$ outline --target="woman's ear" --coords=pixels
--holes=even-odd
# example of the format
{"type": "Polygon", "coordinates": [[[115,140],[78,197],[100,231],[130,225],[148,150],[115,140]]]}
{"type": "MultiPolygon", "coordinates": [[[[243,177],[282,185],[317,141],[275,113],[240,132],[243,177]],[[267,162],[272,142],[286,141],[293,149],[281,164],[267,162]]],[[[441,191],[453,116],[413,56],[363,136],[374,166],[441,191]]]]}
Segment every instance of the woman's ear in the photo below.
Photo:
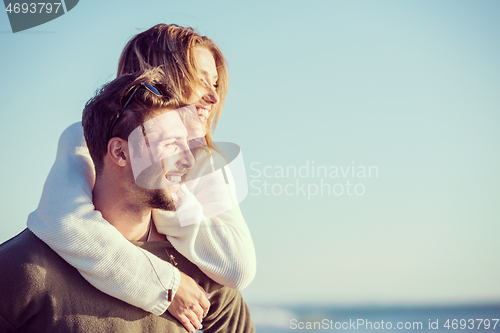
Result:
{"type": "Polygon", "coordinates": [[[128,158],[128,142],[118,137],[113,137],[108,143],[108,153],[110,160],[119,166],[123,167],[126,166],[128,158]]]}

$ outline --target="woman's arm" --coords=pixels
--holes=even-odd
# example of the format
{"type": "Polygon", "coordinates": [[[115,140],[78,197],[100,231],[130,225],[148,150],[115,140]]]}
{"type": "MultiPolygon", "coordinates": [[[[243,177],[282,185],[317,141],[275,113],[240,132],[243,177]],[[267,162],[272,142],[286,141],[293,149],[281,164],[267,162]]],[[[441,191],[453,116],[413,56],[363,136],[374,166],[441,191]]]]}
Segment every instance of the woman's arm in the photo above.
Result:
{"type": "Polygon", "coordinates": [[[160,232],[166,234],[168,239],[180,253],[198,266],[205,274],[218,283],[237,289],[243,289],[254,279],[256,271],[256,261],[254,245],[249,231],[236,200],[232,200],[235,192],[234,179],[226,166],[226,176],[229,183],[227,186],[221,171],[212,173],[212,166],[215,159],[217,165],[226,165],[220,160],[225,158],[213,150],[213,160],[206,153],[196,157],[196,164],[190,172],[196,177],[194,181],[189,181],[188,186],[183,185],[179,191],[180,203],[176,205],[176,211],[153,211],[153,216],[157,227],[160,232]]]}
{"type": "Polygon", "coordinates": [[[167,299],[167,292],[163,286],[171,286],[175,294],[180,282],[180,273],[174,266],[137,247],[124,238],[113,226],[103,219],[99,211],[96,211],[92,202],[92,190],[95,179],[94,167],[86,145],[81,124],[77,122],[65,130],[60,138],[55,162],[45,183],[40,203],[36,211],[29,215],[27,224],[29,229],[71,265],[78,269],[84,278],[99,290],[133,305],[158,315],[163,313],[170,304],[167,299]]]}

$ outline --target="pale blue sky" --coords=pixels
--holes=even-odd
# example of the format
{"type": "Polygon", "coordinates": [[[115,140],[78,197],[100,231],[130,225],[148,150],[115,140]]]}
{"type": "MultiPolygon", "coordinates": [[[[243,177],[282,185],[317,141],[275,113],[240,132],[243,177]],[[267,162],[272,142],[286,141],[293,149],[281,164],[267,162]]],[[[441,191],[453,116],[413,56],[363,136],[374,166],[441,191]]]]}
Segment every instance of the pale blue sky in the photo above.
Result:
{"type": "Polygon", "coordinates": [[[6,13],[0,13],[0,136],[2,147],[0,202],[4,216],[0,228],[0,242],[12,237],[25,227],[27,215],[36,208],[46,176],[54,160],[57,140],[64,128],[80,119],[83,106],[97,88],[114,77],[119,55],[128,38],[160,22],[191,26],[216,41],[228,59],[231,83],[225,110],[215,134],[216,140],[234,142],[241,146],[249,178],[249,195],[241,206],[254,238],[258,259],[258,276],[244,294],[247,301],[262,303],[438,303],[500,301],[500,155],[500,1],[278,1],[105,1],[82,0],[72,11],[55,20],[24,32],[12,34],[6,13]],[[357,178],[279,177],[279,168],[298,169],[307,165],[326,169],[377,166],[379,177],[357,178]],[[364,195],[303,195],[299,186],[313,190],[323,182],[326,187],[345,186],[347,181],[364,189],[364,195]],[[291,195],[264,195],[264,180],[278,192],[286,187],[291,195]],[[268,178],[257,174],[267,166],[268,178]]]}

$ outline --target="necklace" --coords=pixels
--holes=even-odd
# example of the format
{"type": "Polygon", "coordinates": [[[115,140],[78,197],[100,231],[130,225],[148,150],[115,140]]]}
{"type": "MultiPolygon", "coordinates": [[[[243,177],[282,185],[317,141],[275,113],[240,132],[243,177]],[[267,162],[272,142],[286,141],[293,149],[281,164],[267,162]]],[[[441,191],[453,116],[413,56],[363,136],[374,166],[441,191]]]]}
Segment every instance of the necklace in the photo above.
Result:
{"type": "MultiPolygon", "coordinates": [[[[172,288],[175,283],[175,276],[174,274],[174,278],[171,283],[172,287],[169,289],[165,288],[162,283],[151,261],[148,256],[146,256],[150,262],[155,273],[160,283],[167,291],[167,298],[168,302],[172,302],[173,298],[173,290],[172,288]]],[[[175,262],[175,257],[169,253],[166,247],[165,246],[165,251],[170,260],[170,262],[174,267],[177,266],[177,262],[175,262]]],[[[146,242],[148,242],[151,234],[152,226],[153,221],[151,216],[148,233],[147,237],[146,242]]]]}
{"type": "Polygon", "coordinates": [[[152,219],[150,219],[149,228],[147,236],[146,242],[148,242],[150,238],[152,227],[152,219]]]}

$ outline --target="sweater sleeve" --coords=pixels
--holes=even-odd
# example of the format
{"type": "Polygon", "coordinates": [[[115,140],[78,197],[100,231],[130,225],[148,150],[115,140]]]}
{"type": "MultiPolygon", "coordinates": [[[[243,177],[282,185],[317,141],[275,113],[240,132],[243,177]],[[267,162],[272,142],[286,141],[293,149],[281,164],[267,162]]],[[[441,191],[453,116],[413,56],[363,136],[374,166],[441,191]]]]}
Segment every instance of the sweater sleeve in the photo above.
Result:
{"type": "Polygon", "coordinates": [[[66,129],[60,138],[55,162],[46,181],[38,209],[29,215],[27,223],[29,229],[71,265],[78,269],[82,276],[95,287],[105,293],[160,316],[169,306],[166,287],[176,291],[180,282],[180,272],[169,263],[137,247],[124,238],[112,225],[105,221],[99,211],[96,211],[92,201],[92,190],[95,179],[94,167],[83,136],[83,130],[80,123],[75,123],[66,129]]]}
{"type": "MultiPolygon", "coordinates": [[[[248,286],[255,277],[256,269],[256,259],[254,245],[248,228],[237,203],[230,193],[235,193],[235,182],[228,167],[226,173],[229,182],[227,186],[222,173],[212,172],[213,160],[206,155],[196,158],[196,164],[191,173],[203,176],[190,183],[189,188],[183,184],[178,193],[180,200],[180,204],[176,204],[176,211],[153,211],[153,216],[157,227],[160,232],[166,234],[168,239],[176,249],[180,253],[198,266],[205,274],[218,283],[240,290],[248,286]]],[[[219,160],[224,158],[214,151],[213,158],[219,160]]]]}

